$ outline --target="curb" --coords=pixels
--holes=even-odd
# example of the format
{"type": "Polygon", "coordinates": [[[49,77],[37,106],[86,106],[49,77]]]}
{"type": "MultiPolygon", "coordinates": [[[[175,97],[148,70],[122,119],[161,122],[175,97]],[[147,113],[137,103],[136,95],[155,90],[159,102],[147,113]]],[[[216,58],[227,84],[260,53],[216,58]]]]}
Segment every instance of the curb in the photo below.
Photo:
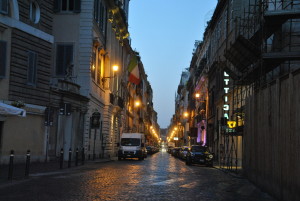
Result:
{"type": "MultiPolygon", "coordinates": [[[[105,163],[115,161],[111,159],[99,159],[93,161],[91,160],[85,161],[85,164],[81,164],[77,166],[73,164],[70,168],[65,167],[61,169],[58,167],[59,163],[50,163],[46,164],[42,163],[43,164],[37,164],[33,163],[30,167],[31,170],[37,168],[41,168],[38,170],[36,169],[36,170],[32,172],[26,177],[23,174],[24,169],[16,168],[15,173],[12,179],[7,179],[7,178],[6,174],[2,174],[0,178],[0,187],[6,186],[8,185],[12,185],[29,180],[35,177],[42,176],[60,174],[63,172],[77,169],[78,168],[86,167],[90,165],[93,165],[101,163],[105,163]],[[57,167],[58,168],[54,168],[52,167],[57,167]]],[[[7,169],[7,166],[4,170],[4,168],[0,170],[1,171],[5,170],[6,173],[7,169]]]]}
{"type": "Polygon", "coordinates": [[[232,170],[228,170],[228,169],[216,166],[212,167],[216,169],[217,169],[225,173],[230,175],[231,176],[236,178],[243,179],[245,178],[241,172],[235,172],[232,170]]]}

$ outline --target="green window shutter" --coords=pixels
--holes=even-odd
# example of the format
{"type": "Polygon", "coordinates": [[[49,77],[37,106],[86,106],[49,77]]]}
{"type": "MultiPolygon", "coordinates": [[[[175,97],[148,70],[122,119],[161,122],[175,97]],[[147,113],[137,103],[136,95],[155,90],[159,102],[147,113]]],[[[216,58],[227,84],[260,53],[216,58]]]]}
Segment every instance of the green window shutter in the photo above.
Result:
{"type": "Polygon", "coordinates": [[[60,12],[61,8],[61,0],[54,0],[54,2],[53,9],[54,13],[60,12]]]}
{"type": "Polygon", "coordinates": [[[80,13],[81,11],[81,1],[79,0],[74,0],[74,13],[80,13]]]}
{"type": "Polygon", "coordinates": [[[1,0],[0,5],[0,13],[4,14],[8,14],[8,0],[1,0]]]}
{"type": "Polygon", "coordinates": [[[0,61],[0,77],[5,77],[6,69],[6,43],[7,45],[6,41],[0,41],[0,56],[1,54],[0,61]]]}
{"type": "Polygon", "coordinates": [[[28,52],[28,71],[27,78],[28,84],[34,85],[36,84],[36,80],[37,64],[37,54],[33,52],[28,52]]]}

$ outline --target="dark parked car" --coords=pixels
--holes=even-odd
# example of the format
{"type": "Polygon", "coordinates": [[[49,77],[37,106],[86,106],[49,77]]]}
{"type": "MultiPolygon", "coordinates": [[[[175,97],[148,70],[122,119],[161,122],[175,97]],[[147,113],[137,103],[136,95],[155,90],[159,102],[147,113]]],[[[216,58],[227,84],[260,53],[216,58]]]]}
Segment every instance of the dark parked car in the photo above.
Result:
{"type": "Polygon", "coordinates": [[[172,153],[172,149],[175,147],[169,146],[167,151],[170,155],[172,153]]]}
{"type": "Polygon", "coordinates": [[[186,165],[190,165],[194,163],[201,164],[212,167],[213,165],[213,157],[214,157],[212,153],[211,154],[207,146],[194,145],[193,144],[187,154],[186,159],[186,165]]]}
{"type": "Polygon", "coordinates": [[[179,154],[179,158],[183,159],[184,161],[186,158],[186,156],[190,148],[190,147],[185,146],[181,148],[179,154]]]}
{"type": "Polygon", "coordinates": [[[174,147],[172,150],[171,155],[175,157],[179,157],[179,155],[180,147],[174,147]]]}
{"type": "Polygon", "coordinates": [[[152,146],[147,146],[146,148],[147,150],[147,154],[153,154],[153,150],[154,151],[152,146]]]}

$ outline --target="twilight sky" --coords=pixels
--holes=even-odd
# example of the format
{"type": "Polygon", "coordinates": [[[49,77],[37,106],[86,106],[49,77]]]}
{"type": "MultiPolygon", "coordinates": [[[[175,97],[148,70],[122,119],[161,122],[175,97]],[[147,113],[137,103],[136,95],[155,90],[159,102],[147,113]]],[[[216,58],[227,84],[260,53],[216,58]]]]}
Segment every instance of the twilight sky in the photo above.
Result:
{"type": "Polygon", "coordinates": [[[166,128],[170,123],[172,116],[175,112],[175,96],[180,79],[181,74],[184,69],[189,67],[195,42],[195,40],[202,40],[207,21],[210,20],[218,0],[131,0],[129,10],[129,29],[131,40],[131,45],[133,49],[139,52],[149,81],[153,90],[153,102],[155,111],[158,113],[158,123],[161,128],[166,128]]]}

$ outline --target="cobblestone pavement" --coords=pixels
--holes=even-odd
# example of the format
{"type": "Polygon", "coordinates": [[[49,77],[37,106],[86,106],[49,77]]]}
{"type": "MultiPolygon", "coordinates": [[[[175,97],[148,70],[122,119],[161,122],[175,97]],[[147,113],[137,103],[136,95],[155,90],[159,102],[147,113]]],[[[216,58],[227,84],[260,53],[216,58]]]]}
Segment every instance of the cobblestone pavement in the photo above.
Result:
{"type": "Polygon", "coordinates": [[[74,168],[56,171],[32,174],[29,179],[17,181],[0,185],[0,201],[7,201],[15,200],[30,201],[81,201],[86,200],[90,201],[101,200],[153,201],[173,200],[192,201],[274,201],[274,199],[267,194],[261,191],[245,179],[241,177],[234,177],[216,168],[210,168],[196,165],[190,166],[186,166],[184,162],[177,159],[164,152],[160,152],[148,157],[143,161],[131,160],[116,161],[107,163],[91,163],[74,168]]]}

